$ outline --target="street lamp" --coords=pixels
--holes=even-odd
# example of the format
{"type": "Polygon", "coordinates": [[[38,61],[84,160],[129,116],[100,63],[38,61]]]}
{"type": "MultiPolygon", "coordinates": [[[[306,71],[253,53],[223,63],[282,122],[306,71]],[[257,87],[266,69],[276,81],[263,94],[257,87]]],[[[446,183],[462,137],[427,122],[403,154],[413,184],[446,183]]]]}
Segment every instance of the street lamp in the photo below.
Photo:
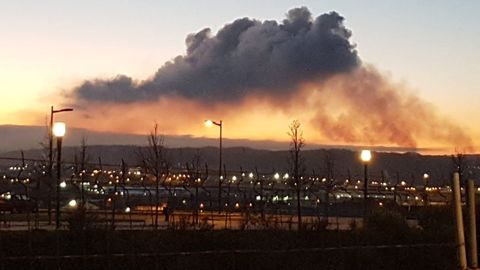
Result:
{"type": "Polygon", "coordinates": [[[370,150],[362,150],[360,156],[360,158],[364,164],[364,210],[365,214],[364,212],[365,215],[367,211],[367,205],[368,205],[367,201],[368,197],[368,164],[371,160],[372,157],[371,152],[370,150]]]}
{"type": "Polygon", "coordinates": [[[65,108],[57,110],[54,110],[54,108],[52,105],[51,108],[50,120],[49,137],[49,168],[51,172],[53,161],[53,139],[54,133],[53,129],[54,123],[54,114],[64,112],[69,112],[73,111],[73,108],[65,108]]]}
{"type": "Polygon", "coordinates": [[[56,193],[56,229],[58,229],[60,225],[60,192],[61,170],[61,156],[62,144],[63,138],[66,132],[66,127],[65,123],[61,122],[56,122],[53,126],[52,128],[53,134],[56,138],[57,142],[57,170],[56,193]]]}
{"type": "Polygon", "coordinates": [[[77,201],[75,199],[71,199],[73,200],[70,200],[68,204],[71,208],[75,208],[77,205],[77,201]]]}
{"type": "Polygon", "coordinates": [[[428,195],[427,191],[428,192],[427,188],[428,188],[429,177],[430,177],[428,173],[424,173],[423,175],[424,183],[424,205],[427,206],[428,206],[428,195]]]}
{"type": "MultiPolygon", "coordinates": [[[[57,110],[55,110],[53,106],[51,106],[50,119],[50,125],[48,130],[49,134],[49,157],[48,172],[51,178],[52,174],[53,160],[53,138],[54,134],[53,130],[54,118],[54,114],[64,112],[69,112],[73,111],[73,108],[65,108],[57,110]]],[[[48,215],[49,225],[51,222],[51,206],[50,191],[48,194],[48,215]]],[[[38,180],[37,185],[38,190],[40,190],[40,180],[39,182],[38,180]]]]}
{"type": "Polygon", "coordinates": [[[218,199],[218,203],[219,209],[220,211],[222,193],[221,189],[222,181],[222,135],[222,130],[223,124],[221,119],[219,122],[217,122],[210,120],[205,120],[205,125],[208,127],[215,125],[219,127],[219,171],[218,190],[219,194],[218,199]]]}

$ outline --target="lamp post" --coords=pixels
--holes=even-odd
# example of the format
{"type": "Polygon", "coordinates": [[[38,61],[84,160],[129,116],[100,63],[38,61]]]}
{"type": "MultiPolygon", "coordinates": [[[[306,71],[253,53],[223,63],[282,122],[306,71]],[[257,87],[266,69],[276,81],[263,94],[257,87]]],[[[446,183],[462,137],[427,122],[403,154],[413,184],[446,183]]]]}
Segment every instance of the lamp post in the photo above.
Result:
{"type": "Polygon", "coordinates": [[[219,211],[222,204],[221,200],[222,194],[221,186],[222,184],[222,136],[222,132],[223,124],[221,119],[219,122],[217,122],[210,120],[205,120],[205,125],[208,127],[212,127],[210,126],[215,125],[219,127],[219,172],[218,191],[218,195],[219,193],[218,199],[218,203],[219,211]]]}
{"type": "MultiPolygon", "coordinates": [[[[65,108],[57,110],[55,110],[53,106],[51,106],[50,117],[50,125],[48,130],[49,134],[48,133],[49,141],[49,157],[48,172],[51,178],[52,174],[53,175],[52,171],[53,163],[53,139],[54,133],[53,135],[54,114],[64,112],[69,112],[73,111],[73,108],[65,108]]],[[[49,225],[51,222],[51,204],[50,191],[48,194],[48,215],[49,225]]],[[[40,182],[37,182],[37,187],[39,191],[40,189],[40,182]]]]}
{"type": "Polygon", "coordinates": [[[427,188],[428,188],[429,177],[430,177],[428,173],[424,173],[423,175],[424,185],[424,206],[428,206],[428,195],[427,191],[428,192],[427,188]]]}
{"type": "Polygon", "coordinates": [[[368,164],[371,160],[372,157],[371,152],[370,150],[362,150],[360,156],[360,158],[364,164],[364,216],[366,216],[368,204],[368,164]]]}
{"type": "Polygon", "coordinates": [[[61,170],[61,154],[63,137],[64,137],[66,131],[66,127],[65,123],[61,122],[56,122],[53,126],[52,130],[53,134],[56,138],[57,142],[57,170],[56,193],[56,229],[58,230],[60,226],[60,192],[61,170]]]}

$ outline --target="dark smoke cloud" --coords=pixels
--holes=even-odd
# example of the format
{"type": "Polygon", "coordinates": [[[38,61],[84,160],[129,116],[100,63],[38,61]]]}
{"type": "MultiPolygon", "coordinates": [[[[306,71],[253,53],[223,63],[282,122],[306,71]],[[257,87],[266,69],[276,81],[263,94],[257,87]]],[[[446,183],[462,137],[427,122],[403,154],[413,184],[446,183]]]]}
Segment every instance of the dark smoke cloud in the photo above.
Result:
{"type": "Polygon", "coordinates": [[[186,39],[187,50],[185,56],[179,56],[162,66],[150,80],[137,82],[126,76],[121,75],[109,80],[100,80],[86,81],[74,90],[74,96],[82,100],[96,100],[117,103],[123,103],[155,99],[167,95],[175,95],[203,101],[232,101],[253,93],[272,95],[290,94],[297,90],[298,84],[305,81],[322,79],[335,74],[349,71],[358,66],[360,62],[353,45],[349,40],[352,33],[342,25],[344,18],[335,12],[321,15],[314,19],[306,7],[289,10],[287,16],[281,23],[274,21],[259,21],[247,18],[240,19],[226,25],[214,36],[208,28],[189,35],[186,39]]]}
{"type": "MultiPolygon", "coordinates": [[[[219,115],[227,122],[242,128],[230,132],[244,133],[243,123],[260,122],[279,125],[283,119],[300,116],[318,139],[337,143],[404,146],[413,147],[423,143],[440,143],[471,150],[472,140],[458,125],[439,114],[433,106],[412,94],[401,85],[395,84],[374,68],[361,63],[353,45],[349,40],[351,33],[343,25],[344,18],[333,12],[313,18],[307,8],[297,8],[289,11],[283,22],[269,21],[262,22],[245,17],[225,26],[213,36],[208,28],[186,37],[186,55],[177,57],[163,66],[148,80],[136,81],[129,77],[121,75],[109,80],[98,80],[86,81],[73,90],[75,106],[84,105],[86,111],[93,105],[89,101],[100,101],[103,105],[88,112],[94,114],[89,121],[93,124],[117,130],[140,129],[155,120],[154,116],[169,116],[162,119],[163,128],[169,132],[196,133],[191,130],[183,131],[182,127],[192,127],[203,121],[205,115],[219,115]],[[108,116],[121,114],[124,121],[112,121],[108,116]],[[277,121],[272,120],[270,113],[274,114],[277,121]],[[262,108],[260,113],[253,108],[262,108]],[[235,104],[233,110],[231,104],[234,100],[235,104]]],[[[258,133],[270,134],[271,126],[258,133]]],[[[257,129],[252,128],[254,134],[247,134],[249,138],[256,135],[257,129]]]]}

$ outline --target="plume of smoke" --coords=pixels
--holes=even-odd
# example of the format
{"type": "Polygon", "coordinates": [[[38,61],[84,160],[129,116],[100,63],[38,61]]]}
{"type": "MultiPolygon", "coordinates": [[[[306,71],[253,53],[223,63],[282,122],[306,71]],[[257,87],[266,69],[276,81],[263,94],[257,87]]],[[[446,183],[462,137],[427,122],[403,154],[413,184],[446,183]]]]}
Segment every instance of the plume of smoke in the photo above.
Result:
{"type": "Polygon", "coordinates": [[[337,75],[320,84],[316,90],[323,94],[315,98],[314,115],[311,120],[311,124],[316,127],[331,141],[340,141],[348,143],[356,143],[360,142],[374,145],[385,144],[391,144],[409,147],[417,147],[417,140],[426,138],[437,143],[443,143],[469,150],[473,144],[470,137],[465,134],[460,127],[440,115],[433,106],[405,90],[400,86],[390,82],[372,67],[364,66],[348,74],[337,75]]]}
{"type": "Polygon", "coordinates": [[[179,56],[162,66],[151,79],[139,83],[126,76],[120,75],[112,79],[86,81],[74,90],[74,96],[82,100],[99,100],[109,102],[125,103],[137,101],[157,99],[162,96],[173,95],[211,102],[222,101],[235,101],[255,92],[262,92],[267,95],[287,95],[296,91],[298,84],[308,80],[324,78],[336,73],[348,71],[358,66],[359,62],[354,46],[349,41],[351,34],[343,25],[344,18],[335,12],[321,15],[314,19],[306,7],[289,10],[284,22],[268,21],[261,22],[247,18],[239,19],[225,26],[212,36],[211,31],[207,28],[186,37],[187,52],[185,56],[179,56]]]}
{"type": "MultiPolygon", "coordinates": [[[[240,19],[226,25],[214,36],[208,28],[188,36],[186,40],[186,56],[180,56],[162,66],[151,79],[140,81],[121,75],[109,80],[101,79],[84,82],[73,90],[74,101],[88,107],[91,102],[102,102],[104,115],[124,115],[123,127],[115,123],[116,128],[126,130],[133,125],[138,130],[142,125],[149,126],[154,119],[149,119],[151,115],[170,115],[162,121],[165,131],[194,134],[198,129],[186,130],[178,125],[179,121],[190,127],[204,119],[198,112],[221,116],[228,123],[236,123],[242,130],[230,131],[244,134],[249,138],[258,138],[244,129],[241,123],[251,123],[264,122],[253,128],[252,132],[264,135],[283,128],[294,118],[302,119],[306,134],[313,133],[317,142],[404,146],[416,148],[420,140],[469,149],[472,144],[471,139],[456,125],[438,114],[433,106],[391,82],[372,67],[361,64],[354,47],[349,40],[352,33],[342,25],[344,18],[334,12],[321,15],[314,19],[307,8],[296,8],[288,11],[286,19],[281,22],[271,21],[262,22],[246,18],[240,19]],[[275,117],[261,115],[255,107],[261,106],[263,114],[275,113],[275,117]],[[265,121],[269,123],[268,130],[263,130],[265,121]],[[229,106],[235,101],[235,109],[229,106]],[[281,126],[273,128],[274,123],[281,126]]],[[[106,127],[112,122],[108,119],[104,119],[106,127]]],[[[99,121],[93,116],[88,121],[99,121]]]]}

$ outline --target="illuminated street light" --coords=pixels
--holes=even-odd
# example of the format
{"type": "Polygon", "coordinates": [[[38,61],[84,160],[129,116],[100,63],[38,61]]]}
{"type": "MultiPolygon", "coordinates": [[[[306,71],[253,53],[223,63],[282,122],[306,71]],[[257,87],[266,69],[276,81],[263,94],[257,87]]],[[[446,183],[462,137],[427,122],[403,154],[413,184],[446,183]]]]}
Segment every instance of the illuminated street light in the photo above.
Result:
{"type": "Polygon", "coordinates": [[[77,206],[77,204],[76,200],[73,199],[69,201],[68,205],[73,208],[77,206]]]}
{"type": "Polygon", "coordinates": [[[364,215],[366,215],[367,211],[368,201],[367,203],[368,197],[368,163],[371,161],[372,155],[370,150],[362,150],[360,156],[360,158],[364,164],[364,215]]]}
{"type": "Polygon", "coordinates": [[[63,189],[66,188],[67,185],[65,181],[62,181],[62,183],[61,181],[59,185],[61,186],[59,187],[63,189]]]}
{"type": "Polygon", "coordinates": [[[61,122],[58,122],[54,124],[52,128],[53,134],[56,138],[57,142],[57,171],[56,194],[56,229],[59,229],[60,225],[60,192],[61,184],[60,186],[61,174],[61,156],[62,144],[63,138],[66,132],[66,127],[65,123],[61,122]]]}
{"type": "Polygon", "coordinates": [[[363,162],[368,162],[370,161],[372,157],[371,152],[370,150],[362,150],[361,153],[360,157],[363,162]]]}
{"type": "Polygon", "coordinates": [[[66,126],[64,122],[56,122],[53,127],[53,132],[54,136],[58,138],[59,137],[64,137],[66,132],[66,126]]]}
{"type": "MultiPolygon", "coordinates": [[[[53,106],[51,106],[50,117],[50,125],[48,130],[49,140],[49,157],[48,170],[48,174],[49,174],[51,178],[53,175],[52,171],[53,165],[53,145],[54,129],[53,131],[54,125],[54,115],[58,113],[66,112],[70,112],[73,111],[73,108],[65,108],[57,110],[55,110],[53,106]]],[[[48,198],[47,202],[48,206],[48,217],[49,225],[51,222],[51,206],[50,191],[48,194],[48,198]]],[[[42,181],[37,181],[37,189],[40,190],[40,182],[42,181]]],[[[53,183],[53,178],[52,181],[53,183]]]]}
{"type": "Polygon", "coordinates": [[[219,209],[220,209],[222,198],[222,192],[221,188],[223,175],[222,177],[222,132],[223,124],[221,119],[219,122],[217,122],[210,120],[205,120],[205,125],[208,127],[212,127],[210,126],[215,125],[219,127],[219,171],[218,190],[218,203],[219,209]]]}
{"type": "Polygon", "coordinates": [[[427,190],[429,181],[429,177],[430,177],[428,173],[424,173],[423,175],[424,185],[424,205],[427,206],[428,206],[428,195],[427,190]]]}
{"type": "Polygon", "coordinates": [[[213,125],[213,121],[211,120],[205,120],[205,124],[207,127],[211,127],[213,125]]]}

